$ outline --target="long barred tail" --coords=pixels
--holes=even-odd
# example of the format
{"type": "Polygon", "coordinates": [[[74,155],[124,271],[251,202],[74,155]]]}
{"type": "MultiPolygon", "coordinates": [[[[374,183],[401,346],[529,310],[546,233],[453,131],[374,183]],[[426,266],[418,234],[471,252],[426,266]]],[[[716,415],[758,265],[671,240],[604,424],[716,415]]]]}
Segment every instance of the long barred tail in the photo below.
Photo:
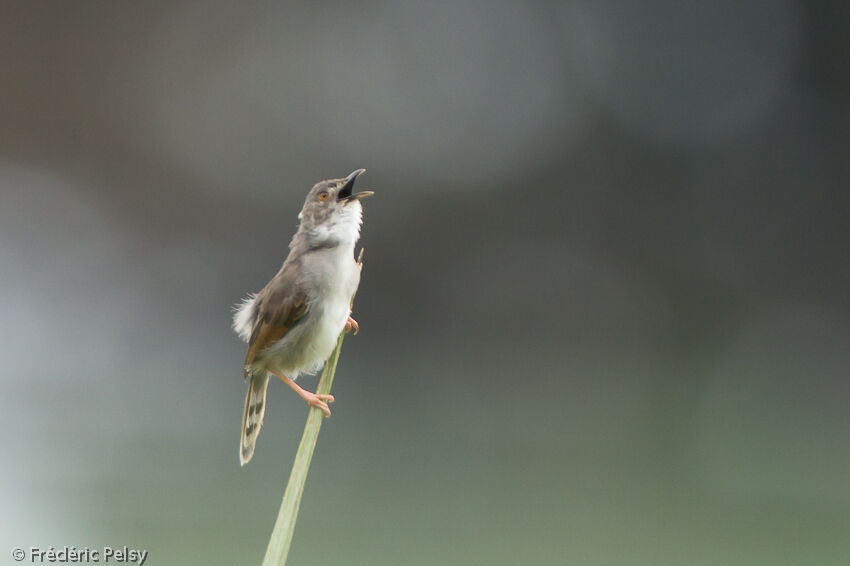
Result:
{"type": "Polygon", "coordinates": [[[263,373],[251,375],[250,386],[246,398],[243,415],[240,446],[240,464],[244,466],[252,458],[255,448],[256,441],[262,425],[265,410],[267,389],[269,381],[268,374],[263,373]]]}

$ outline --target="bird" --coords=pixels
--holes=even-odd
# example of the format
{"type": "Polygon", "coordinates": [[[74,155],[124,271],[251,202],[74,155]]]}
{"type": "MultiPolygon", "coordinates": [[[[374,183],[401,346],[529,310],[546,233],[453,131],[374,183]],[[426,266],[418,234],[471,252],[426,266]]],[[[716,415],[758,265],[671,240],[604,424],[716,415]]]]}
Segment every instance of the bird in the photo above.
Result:
{"type": "Polygon", "coordinates": [[[252,294],[234,307],[233,329],[248,346],[243,366],[243,379],[249,382],[243,413],[239,453],[240,465],[244,466],[252,458],[265,413],[268,384],[272,376],[279,378],[311,406],[320,409],[327,418],[331,414],[328,404],[335,401],[333,395],[313,393],[302,388],[295,381],[299,375],[315,373],[331,354],[341,333],[359,329],[359,325],[351,316],[351,300],[359,285],[361,264],[354,260],[354,247],[360,236],[363,209],[360,199],[373,195],[372,191],[353,192],[354,182],[366,169],[357,169],[346,177],[317,182],[308,193],[298,217],[300,224],[289,245],[289,252],[281,268],[260,292],[252,294]]]}

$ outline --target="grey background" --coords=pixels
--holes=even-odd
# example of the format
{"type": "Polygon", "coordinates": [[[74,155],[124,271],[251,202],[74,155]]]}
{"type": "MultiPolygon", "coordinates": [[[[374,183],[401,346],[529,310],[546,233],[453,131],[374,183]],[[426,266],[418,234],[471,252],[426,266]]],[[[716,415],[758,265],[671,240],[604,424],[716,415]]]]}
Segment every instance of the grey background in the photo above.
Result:
{"type": "Polygon", "coordinates": [[[304,195],[314,182],[366,167],[359,187],[378,193],[365,203],[366,266],[354,311],[363,332],[346,340],[336,381],[334,415],[323,427],[295,535],[291,564],[492,564],[659,565],[846,564],[850,553],[850,318],[847,217],[850,102],[850,26],[845,3],[512,2],[241,3],[5,2],[0,7],[0,436],[0,551],[8,562],[12,546],[130,546],[149,550],[148,564],[257,564],[262,557],[306,415],[305,404],[280,384],[274,384],[255,459],[240,470],[237,446],[244,391],[239,368],[245,349],[230,329],[230,305],[264,285],[282,263],[304,195]]]}

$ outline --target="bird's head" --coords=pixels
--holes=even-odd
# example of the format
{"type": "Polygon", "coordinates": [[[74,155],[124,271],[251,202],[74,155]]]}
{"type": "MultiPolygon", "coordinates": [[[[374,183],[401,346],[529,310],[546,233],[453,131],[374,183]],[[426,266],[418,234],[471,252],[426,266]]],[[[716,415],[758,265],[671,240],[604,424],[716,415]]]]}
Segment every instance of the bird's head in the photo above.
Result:
{"type": "Polygon", "coordinates": [[[353,192],[354,183],[358,176],[365,172],[365,169],[358,169],[344,178],[327,180],[317,183],[309,192],[299,216],[301,221],[300,232],[305,232],[310,240],[311,247],[317,245],[326,245],[334,242],[339,243],[350,240],[356,242],[362,220],[362,210],[361,199],[373,195],[372,191],[353,192]]]}

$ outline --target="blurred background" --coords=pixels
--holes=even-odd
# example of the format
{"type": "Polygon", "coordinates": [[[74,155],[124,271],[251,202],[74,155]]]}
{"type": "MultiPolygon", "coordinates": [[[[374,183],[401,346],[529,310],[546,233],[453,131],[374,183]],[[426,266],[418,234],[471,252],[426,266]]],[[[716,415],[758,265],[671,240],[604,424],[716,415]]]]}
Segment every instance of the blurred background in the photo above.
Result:
{"type": "Polygon", "coordinates": [[[346,339],[334,387],[337,402],[323,428],[304,496],[290,564],[345,565],[638,565],[847,564],[850,559],[850,325],[848,210],[850,206],[850,20],[845,2],[529,2],[439,1],[346,3],[4,2],[0,8],[0,437],[7,454],[0,461],[0,554],[8,563],[12,546],[145,547],[150,565],[260,563],[307,414],[305,404],[275,382],[254,461],[240,469],[237,448],[245,389],[240,369],[245,347],[230,329],[231,306],[266,283],[283,261],[306,191],[319,180],[367,168],[357,186],[378,193],[365,203],[365,268],[354,312],[362,332],[346,339]]]}

